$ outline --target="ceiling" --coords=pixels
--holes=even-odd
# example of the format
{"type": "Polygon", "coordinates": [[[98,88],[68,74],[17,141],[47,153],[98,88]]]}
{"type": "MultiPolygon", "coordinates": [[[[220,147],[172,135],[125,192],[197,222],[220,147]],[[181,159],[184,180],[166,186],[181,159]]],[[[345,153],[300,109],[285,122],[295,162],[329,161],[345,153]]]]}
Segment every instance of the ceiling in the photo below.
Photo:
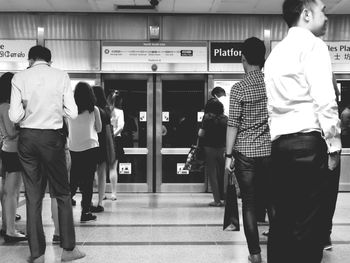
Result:
{"type": "MultiPolygon", "coordinates": [[[[149,5],[149,0],[0,0],[1,11],[4,12],[90,12],[95,13],[114,12],[119,13],[123,12],[134,13],[176,13],[221,14],[280,14],[283,0],[159,0],[159,4],[155,10],[120,10],[116,11],[114,5],[149,5]]],[[[323,0],[327,8],[326,10],[328,14],[350,14],[350,0],[323,0]]]]}

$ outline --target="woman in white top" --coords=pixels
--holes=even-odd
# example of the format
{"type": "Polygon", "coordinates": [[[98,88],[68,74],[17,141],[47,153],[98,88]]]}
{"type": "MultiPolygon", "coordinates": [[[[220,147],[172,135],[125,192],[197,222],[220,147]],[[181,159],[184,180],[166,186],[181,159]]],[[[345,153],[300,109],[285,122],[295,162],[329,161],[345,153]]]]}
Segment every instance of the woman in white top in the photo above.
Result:
{"type": "Polygon", "coordinates": [[[96,220],[96,216],[91,213],[91,204],[93,189],[94,174],[96,169],[99,143],[97,133],[101,131],[102,127],[100,115],[98,108],[95,106],[95,98],[92,89],[88,83],[80,82],[75,86],[74,96],[78,109],[78,117],[72,120],[68,118],[69,136],[69,146],[71,158],[70,184],[72,197],[74,196],[78,186],[82,194],[82,211],[80,221],[85,222],[96,220]]]}
{"type": "Polygon", "coordinates": [[[123,99],[120,95],[119,91],[114,91],[109,95],[107,100],[110,106],[111,110],[111,123],[113,127],[114,144],[115,148],[116,161],[111,164],[110,170],[111,194],[111,200],[117,200],[116,194],[117,190],[118,174],[117,168],[119,159],[123,158],[124,154],[123,146],[121,138],[121,133],[124,127],[124,114],[122,108],[123,99]]]}
{"type": "Polygon", "coordinates": [[[2,183],[3,196],[2,197],[3,225],[1,231],[4,236],[5,242],[15,242],[28,239],[24,235],[18,232],[15,228],[15,219],[19,193],[21,182],[21,175],[22,167],[19,160],[17,152],[18,131],[15,129],[15,125],[10,121],[8,113],[9,109],[9,104],[11,93],[11,82],[13,74],[9,72],[2,75],[0,79],[0,131],[3,142],[1,150],[2,163],[4,172],[2,183]]]}

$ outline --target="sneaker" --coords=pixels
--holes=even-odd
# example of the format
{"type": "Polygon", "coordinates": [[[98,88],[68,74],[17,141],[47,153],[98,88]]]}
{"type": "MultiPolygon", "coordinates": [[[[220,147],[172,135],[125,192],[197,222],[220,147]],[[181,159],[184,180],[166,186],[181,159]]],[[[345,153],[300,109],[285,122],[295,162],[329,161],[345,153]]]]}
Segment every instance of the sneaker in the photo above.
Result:
{"type": "Polygon", "coordinates": [[[113,201],[117,200],[117,199],[116,195],[112,194],[111,197],[112,202],[113,201]]]}
{"type": "Polygon", "coordinates": [[[17,242],[24,241],[28,240],[27,236],[24,235],[20,233],[16,233],[16,236],[12,236],[5,234],[4,239],[6,243],[13,243],[17,242]]]}
{"type": "Polygon", "coordinates": [[[328,237],[324,245],[324,250],[332,250],[332,244],[331,239],[332,238],[328,237]]]}
{"type": "Polygon", "coordinates": [[[103,200],[107,200],[107,196],[104,196],[103,200]]]}
{"type": "Polygon", "coordinates": [[[81,215],[80,222],[83,223],[90,221],[95,221],[97,217],[97,216],[94,215],[90,212],[86,213],[82,213],[81,215]]]}
{"type": "Polygon", "coordinates": [[[85,253],[80,251],[76,246],[72,251],[67,250],[63,249],[61,259],[62,262],[72,261],[75,260],[85,257],[86,255],[85,253]]]}
{"type": "Polygon", "coordinates": [[[217,202],[213,201],[214,202],[210,202],[209,205],[209,206],[216,207],[221,207],[225,205],[221,202],[217,202]]]}
{"type": "Polygon", "coordinates": [[[96,213],[103,212],[104,211],[104,207],[99,205],[97,206],[91,206],[90,209],[91,212],[96,213]]]}
{"type": "Polygon", "coordinates": [[[18,214],[16,214],[15,217],[15,221],[19,221],[21,218],[22,217],[18,214]]]}
{"type": "Polygon", "coordinates": [[[60,236],[58,235],[53,235],[52,244],[60,244],[60,236]]]}
{"type": "Polygon", "coordinates": [[[41,255],[40,257],[35,258],[29,257],[27,260],[28,263],[44,263],[45,261],[45,255],[41,255]]]}

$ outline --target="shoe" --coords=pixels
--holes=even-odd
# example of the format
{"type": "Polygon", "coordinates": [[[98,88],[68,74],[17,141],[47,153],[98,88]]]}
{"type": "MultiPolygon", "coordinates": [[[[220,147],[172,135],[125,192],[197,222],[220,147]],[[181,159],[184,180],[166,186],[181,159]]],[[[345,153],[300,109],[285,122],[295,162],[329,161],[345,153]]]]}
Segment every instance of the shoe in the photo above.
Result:
{"type": "Polygon", "coordinates": [[[61,242],[60,237],[59,235],[53,235],[52,244],[60,244],[60,240],[61,242]]]}
{"type": "Polygon", "coordinates": [[[113,201],[117,200],[117,199],[116,195],[112,194],[111,197],[112,202],[113,201]]]}
{"type": "Polygon", "coordinates": [[[248,260],[252,263],[262,263],[262,260],[260,252],[259,254],[251,254],[248,256],[248,260]]]}
{"type": "Polygon", "coordinates": [[[269,230],[265,230],[267,231],[263,231],[262,234],[264,236],[268,236],[269,234],[269,230]]]}
{"type": "Polygon", "coordinates": [[[80,222],[84,223],[90,221],[95,221],[97,217],[97,216],[94,215],[90,212],[86,213],[82,213],[81,215],[80,222]]]}
{"type": "Polygon", "coordinates": [[[22,235],[18,233],[20,235],[16,236],[12,236],[5,234],[4,239],[6,243],[13,243],[23,241],[25,241],[29,239],[24,235],[22,235]]]}
{"type": "Polygon", "coordinates": [[[234,224],[231,224],[225,228],[224,231],[236,231],[237,228],[236,227],[234,224]]]}
{"type": "Polygon", "coordinates": [[[0,236],[3,236],[3,238],[6,234],[6,230],[1,229],[0,232],[0,236]]]}
{"type": "Polygon", "coordinates": [[[332,250],[332,244],[331,239],[332,238],[328,237],[324,245],[324,250],[332,250]]]}
{"type": "Polygon", "coordinates": [[[64,262],[76,260],[82,258],[86,256],[86,254],[82,252],[76,247],[71,251],[70,251],[63,249],[61,259],[62,262],[64,262]]]}
{"type": "Polygon", "coordinates": [[[217,202],[213,201],[214,202],[210,202],[209,205],[209,206],[216,207],[221,207],[225,205],[221,202],[217,202]]]}
{"type": "Polygon", "coordinates": [[[44,263],[45,261],[45,255],[41,255],[41,256],[34,259],[31,257],[30,256],[27,260],[28,263],[44,263]]]}
{"type": "Polygon", "coordinates": [[[71,202],[72,202],[72,206],[76,206],[76,199],[75,201],[72,197],[71,202]]]}
{"type": "Polygon", "coordinates": [[[15,217],[15,221],[19,221],[21,218],[22,217],[18,214],[16,214],[15,217]]]}
{"type": "Polygon", "coordinates": [[[107,200],[107,198],[108,197],[104,196],[103,200],[107,200]]]}
{"type": "Polygon", "coordinates": [[[96,213],[103,212],[104,211],[104,207],[99,205],[97,206],[91,206],[90,209],[91,212],[96,213]]]}

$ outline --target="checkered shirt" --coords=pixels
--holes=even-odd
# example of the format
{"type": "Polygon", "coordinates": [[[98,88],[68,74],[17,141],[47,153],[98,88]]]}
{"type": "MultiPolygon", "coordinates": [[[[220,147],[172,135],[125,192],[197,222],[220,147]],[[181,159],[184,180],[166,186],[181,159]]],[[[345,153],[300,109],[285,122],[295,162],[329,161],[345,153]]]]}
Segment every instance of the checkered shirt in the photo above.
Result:
{"type": "Polygon", "coordinates": [[[268,124],[267,99],[263,73],[259,69],[246,74],[243,80],[237,83],[231,88],[230,99],[230,104],[228,126],[237,127],[238,131],[234,147],[234,149],[248,157],[258,157],[269,156],[271,153],[271,142],[268,124]]]}

